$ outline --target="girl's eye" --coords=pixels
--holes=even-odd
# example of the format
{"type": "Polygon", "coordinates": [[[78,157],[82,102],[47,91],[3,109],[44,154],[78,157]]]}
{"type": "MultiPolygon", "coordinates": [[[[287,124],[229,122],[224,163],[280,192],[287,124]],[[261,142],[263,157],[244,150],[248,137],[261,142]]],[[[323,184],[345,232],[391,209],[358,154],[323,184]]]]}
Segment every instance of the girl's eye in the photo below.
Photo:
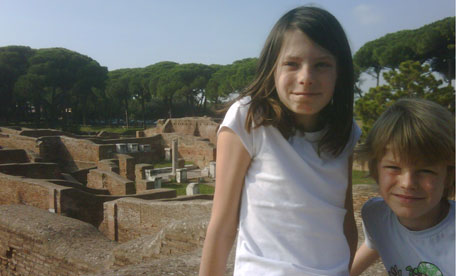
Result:
{"type": "Polygon", "coordinates": [[[328,68],[332,67],[332,64],[325,62],[320,62],[316,64],[316,67],[319,68],[328,68]]]}

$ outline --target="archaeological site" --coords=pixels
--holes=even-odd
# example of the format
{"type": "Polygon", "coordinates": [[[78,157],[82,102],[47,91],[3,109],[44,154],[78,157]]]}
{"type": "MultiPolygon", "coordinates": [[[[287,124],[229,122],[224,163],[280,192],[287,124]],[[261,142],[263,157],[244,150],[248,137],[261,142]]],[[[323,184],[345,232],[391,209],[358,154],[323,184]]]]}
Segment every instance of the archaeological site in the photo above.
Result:
{"type": "MultiPolygon", "coordinates": [[[[216,149],[216,133],[219,126],[219,120],[203,117],[160,120],[156,127],[137,132],[135,137],[125,137],[110,133],[100,132],[95,135],[77,135],[51,129],[33,129],[14,127],[0,127],[0,276],[27,275],[51,276],[64,275],[120,275],[198,275],[201,253],[212,205],[212,194],[200,194],[200,186],[214,186],[216,149]],[[173,182],[186,185],[185,195],[177,195],[177,189],[168,188],[173,182]],[[165,167],[160,164],[171,164],[165,167]]],[[[354,185],[355,216],[359,230],[361,226],[360,210],[363,203],[369,198],[376,195],[375,187],[368,185],[354,185]]],[[[382,275],[385,271],[380,261],[363,275],[382,275]]],[[[226,275],[232,276],[235,252],[233,247],[227,266],[226,275]]],[[[360,230],[360,241],[364,238],[360,230]]]]}
{"type": "Polygon", "coordinates": [[[0,127],[0,275],[197,275],[200,256],[212,204],[212,195],[199,194],[199,185],[212,185],[215,173],[216,133],[219,124],[218,120],[204,117],[160,120],[156,127],[137,132],[135,137],[126,137],[104,132],[93,135],[80,136],[51,129],[31,129],[15,127],[0,127]],[[176,190],[161,186],[172,182],[187,183],[186,195],[178,196],[176,190]],[[172,162],[170,167],[156,167],[157,163],[172,162]]]}

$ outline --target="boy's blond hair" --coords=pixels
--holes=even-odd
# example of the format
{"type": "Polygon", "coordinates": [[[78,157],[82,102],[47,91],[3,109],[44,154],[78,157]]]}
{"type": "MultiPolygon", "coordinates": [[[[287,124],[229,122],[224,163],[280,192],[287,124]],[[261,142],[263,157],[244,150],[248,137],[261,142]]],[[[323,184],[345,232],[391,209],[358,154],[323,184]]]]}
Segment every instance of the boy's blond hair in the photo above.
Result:
{"type": "Polygon", "coordinates": [[[442,162],[446,163],[448,167],[448,180],[444,196],[446,198],[454,195],[455,187],[455,125],[453,115],[445,108],[434,102],[422,99],[411,98],[407,99],[400,99],[387,109],[377,120],[370,131],[364,144],[358,146],[356,152],[358,160],[363,162],[367,162],[369,168],[370,176],[378,181],[377,164],[385,154],[387,149],[390,147],[394,154],[400,158],[399,162],[406,164],[434,164],[442,162]]]}

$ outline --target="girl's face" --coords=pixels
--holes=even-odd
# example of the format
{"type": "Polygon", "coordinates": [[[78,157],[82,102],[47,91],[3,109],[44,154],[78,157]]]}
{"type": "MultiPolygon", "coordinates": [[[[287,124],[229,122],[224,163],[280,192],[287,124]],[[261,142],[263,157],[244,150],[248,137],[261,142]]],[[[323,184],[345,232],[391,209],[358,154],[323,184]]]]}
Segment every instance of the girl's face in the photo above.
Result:
{"type": "Polygon", "coordinates": [[[385,154],[377,165],[378,175],[378,181],[381,195],[387,204],[397,216],[401,224],[412,230],[421,230],[426,229],[435,225],[439,222],[442,212],[441,207],[441,200],[447,183],[447,165],[440,163],[431,165],[415,164],[403,164],[399,161],[399,157],[394,155],[390,149],[387,149],[385,154]]]}
{"type": "Polygon", "coordinates": [[[337,66],[335,57],[328,51],[315,43],[300,30],[296,29],[286,32],[274,73],[275,86],[279,97],[282,103],[290,110],[295,113],[296,121],[308,131],[314,131],[319,129],[317,123],[319,113],[331,100],[334,92],[337,75],[337,66]]]}

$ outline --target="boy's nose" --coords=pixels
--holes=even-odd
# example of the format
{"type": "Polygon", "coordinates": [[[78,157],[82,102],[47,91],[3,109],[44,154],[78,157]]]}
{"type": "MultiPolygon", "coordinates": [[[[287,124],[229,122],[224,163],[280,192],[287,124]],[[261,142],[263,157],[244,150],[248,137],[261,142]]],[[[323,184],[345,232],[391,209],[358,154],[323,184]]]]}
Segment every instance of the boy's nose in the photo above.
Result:
{"type": "Polygon", "coordinates": [[[403,172],[400,176],[399,183],[400,181],[400,187],[407,189],[411,189],[415,187],[417,179],[415,174],[409,171],[405,171],[407,172],[403,172]]]}

